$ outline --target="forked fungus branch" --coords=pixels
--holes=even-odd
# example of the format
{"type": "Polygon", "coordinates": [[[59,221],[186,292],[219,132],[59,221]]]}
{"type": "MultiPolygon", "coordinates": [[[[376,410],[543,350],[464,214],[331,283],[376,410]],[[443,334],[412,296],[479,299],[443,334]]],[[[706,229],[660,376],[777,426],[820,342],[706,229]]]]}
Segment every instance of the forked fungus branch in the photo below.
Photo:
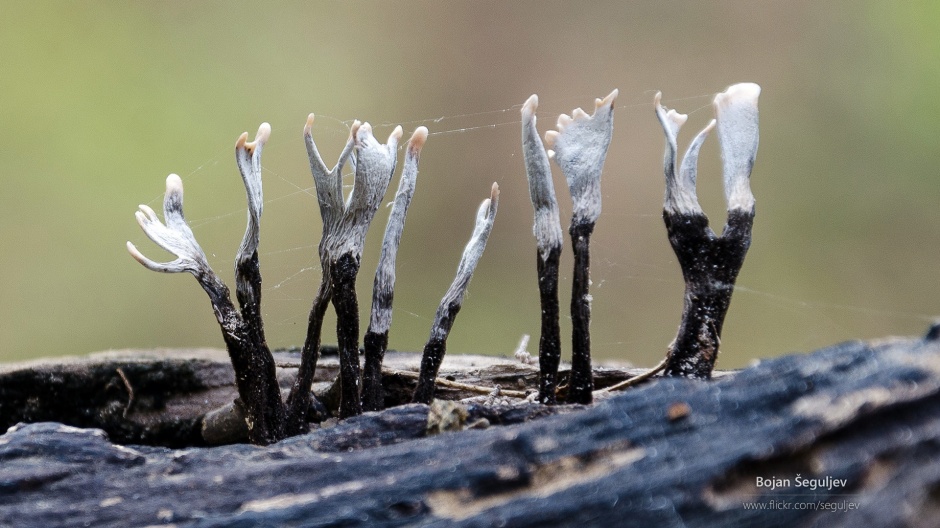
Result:
{"type": "MultiPolygon", "coordinates": [[[[163,223],[146,204],[135,215],[149,239],[177,257],[163,264],[146,258],[129,241],[126,246],[133,257],[150,270],[171,273],[190,272],[208,294],[236,374],[236,384],[251,443],[265,445],[308,430],[313,397],[311,391],[320,349],[323,318],[331,302],[337,315],[337,338],[340,360],[338,413],[341,418],[384,408],[382,369],[392,317],[396,259],[407,212],[414,194],[421,151],[428,136],[426,127],[419,127],[408,141],[402,174],[389,217],[374,281],[370,322],[364,337],[365,368],[359,362],[359,312],[355,286],[367,233],[395,171],[401,127],[396,127],[384,145],[374,138],[370,123],[353,122],[348,140],[332,170],[324,162],[311,135],[315,117],[310,114],[303,132],[322,222],[322,236],[317,250],[322,269],[321,281],[312,304],[299,369],[285,403],[281,399],[274,360],[266,342],[261,312],[262,291],[258,247],[263,204],[261,154],[272,128],[263,122],[253,142],[243,133],[236,142],[236,160],[247,194],[247,228],[235,260],[237,310],[226,286],[212,270],[183,215],[183,184],[175,173],[167,177],[163,223]],[[344,198],[342,172],[348,162],[355,178],[351,192],[344,198]]],[[[750,243],[755,204],[748,184],[758,145],[757,84],[734,84],[714,99],[717,117],[692,142],[677,172],[677,134],[688,117],[660,105],[661,94],[655,96],[655,110],[666,136],[664,217],[670,241],[681,266],[686,285],[682,322],[662,365],[667,375],[709,379],[717,357],[722,326],[736,279],[750,243]],[[697,200],[695,187],[698,153],[709,131],[717,125],[721,149],[729,219],[720,237],[713,233],[697,200]]],[[[589,326],[591,313],[589,241],[601,211],[600,178],[613,131],[613,113],[618,90],[596,101],[592,116],[579,108],[558,118],[557,129],[546,133],[544,145],[536,129],[537,96],[531,96],[522,107],[522,145],[532,205],[541,314],[539,402],[555,404],[561,355],[559,323],[558,277],[563,238],[549,161],[553,158],[566,178],[574,208],[570,228],[574,257],[571,309],[572,327],[572,366],[566,402],[591,403],[593,387],[589,326]]],[[[446,348],[446,342],[474,271],[484,251],[497,213],[499,190],[496,182],[477,212],[474,230],[461,258],[455,278],[439,305],[421,361],[413,402],[431,403],[446,348]]]]}
{"type": "Polygon", "coordinates": [[[261,286],[257,250],[259,238],[258,227],[263,205],[261,186],[261,152],[271,130],[267,123],[262,123],[253,142],[246,142],[247,133],[240,136],[236,144],[236,158],[248,195],[248,226],[236,259],[237,295],[241,308],[240,312],[233,306],[227,287],[209,266],[205,254],[195,238],[183,215],[183,185],[179,176],[172,174],[167,178],[164,202],[164,225],[150,207],[141,204],[135,218],[152,242],[178,257],[173,261],[160,263],[147,259],[131,242],[126,243],[128,250],[135,259],[150,270],[171,273],[190,272],[208,294],[236,374],[236,383],[240,399],[245,411],[249,441],[255,444],[268,444],[284,438],[284,409],[277,383],[275,364],[265,340],[260,310],[261,286]]]}
{"type": "Polygon", "coordinates": [[[677,135],[687,116],[665,108],[660,104],[661,94],[657,93],[654,99],[655,112],[665,132],[666,146],[664,159],[665,191],[663,216],[671,245],[680,264],[686,285],[682,318],[675,340],[669,345],[665,367],[665,375],[710,379],[718,354],[722,327],[731,299],[735,282],[750,244],[756,202],[748,184],[758,148],[758,99],[761,87],[752,83],[735,84],[716,96],[714,102],[716,117],[693,140],[677,173],[677,135]],[[721,149],[724,188],[727,204],[727,223],[719,237],[713,232],[696,196],[697,163],[699,151],[708,133],[717,124],[721,149]]]}

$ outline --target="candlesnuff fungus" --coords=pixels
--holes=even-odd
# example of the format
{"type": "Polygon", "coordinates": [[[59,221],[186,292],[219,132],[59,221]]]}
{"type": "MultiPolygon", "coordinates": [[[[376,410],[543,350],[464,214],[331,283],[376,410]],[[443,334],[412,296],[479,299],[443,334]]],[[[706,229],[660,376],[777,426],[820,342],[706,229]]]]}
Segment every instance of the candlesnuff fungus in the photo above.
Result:
{"type": "Polygon", "coordinates": [[[322,272],[320,285],[314,299],[308,321],[308,327],[297,376],[288,396],[287,403],[288,414],[287,427],[289,434],[298,434],[308,430],[306,416],[311,400],[310,393],[319,356],[323,318],[332,298],[331,269],[327,243],[340,220],[344,209],[342,183],[342,169],[353,154],[355,143],[355,137],[361,124],[358,120],[353,122],[348,140],[333,170],[328,169],[322,159],[312,138],[312,128],[314,121],[314,114],[309,114],[303,131],[310,167],[314,180],[322,223],[322,232],[318,250],[322,272]]]}
{"type": "Polygon", "coordinates": [[[534,94],[522,106],[522,145],[531,200],[534,210],[534,223],[533,230],[537,245],[537,269],[541,311],[541,330],[538,353],[540,372],[538,402],[552,404],[556,403],[557,375],[561,353],[559,318],[558,283],[559,263],[563,241],[557,202],[552,181],[549,159],[537,130],[535,113],[538,103],[538,96],[534,94]]]}
{"type": "Polygon", "coordinates": [[[563,114],[558,117],[557,131],[548,131],[545,135],[548,157],[554,159],[566,178],[573,203],[573,214],[569,229],[575,258],[571,306],[572,328],[572,363],[567,402],[572,403],[588,403],[592,401],[593,381],[590,342],[590,323],[591,297],[589,293],[590,277],[589,240],[601,211],[600,178],[613,131],[613,112],[618,90],[614,89],[605,99],[595,99],[595,112],[590,116],[577,107],[570,116],[563,114]]]}
{"type": "MultiPolygon", "coordinates": [[[[265,339],[260,306],[262,293],[258,254],[260,223],[263,206],[261,154],[271,130],[267,123],[262,124],[254,141],[247,143],[247,134],[242,134],[236,144],[236,161],[246,189],[248,204],[248,224],[236,258],[236,294],[241,310],[236,310],[230,298],[229,290],[209,266],[205,255],[184,218],[182,209],[183,187],[180,177],[172,173],[167,179],[164,206],[164,225],[150,207],[142,204],[135,216],[149,239],[178,257],[171,262],[158,263],[144,257],[130,241],[126,246],[134,258],[151,270],[173,273],[191,272],[208,294],[222,331],[235,372],[240,401],[245,410],[249,441],[255,444],[268,444],[307,430],[307,411],[311,403],[310,388],[315,371],[323,316],[331,300],[337,312],[337,330],[340,353],[341,417],[361,413],[360,374],[358,351],[358,309],[354,288],[366,232],[384,195],[396,164],[397,144],[402,132],[399,126],[393,131],[386,146],[374,139],[370,124],[353,123],[350,138],[335,168],[325,169],[310,135],[313,118],[311,113],[304,131],[323,222],[323,237],[318,249],[324,273],[314,304],[297,378],[288,397],[286,409],[278,387],[275,364],[265,339]],[[355,184],[347,201],[343,201],[341,170],[349,159],[355,168],[355,184]]],[[[410,141],[400,197],[401,205],[395,208],[388,238],[389,249],[383,253],[383,267],[394,266],[394,256],[417,171],[418,154],[427,136],[427,128],[419,127],[410,141]]],[[[378,295],[380,305],[391,307],[391,290],[378,295]]],[[[381,369],[381,354],[377,360],[381,369]]]]}
{"type": "Polygon", "coordinates": [[[670,243],[679,261],[685,283],[683,314],[676,338],[668,347],[665,369],[665,375],[710,379],[717,357],[723,322],[729,306],[735,282],[750,244],[755,208],[749,182],[758,146],[758,101],[760,86],[752,83],[735,84],[715,97],[714,104],[717,119],[709,123],[693,140],[683,160],[677,176],[677,135],[688,116],[664,108],[660,103],[662,93],[657,93],[654,99],[655,112],[665,132],[666,146],[664,159],[665,191],[663,215],[670,243]],[[698,202],[695,189],[699,150],[709,131],[717,125],[721,147],[724,189],[728,208],[726,225],[720,237],[709,228],[708,219],[698,202]]]}
{"type": "Polygon", "coordinates": [[[235,373],[238,393],[245,410],[249,441],[255,444],[269,444],[284,438],[284,409],[278,387],[274,361],[264,338],[263,325],[259,308],[261,295],[257,250],[259,237],[258,227],[263,206],[261,186],[261,155],[264,144],[270,136],[270,126],[263,122],[253,142],[246,142],[247,133],[241,135],[236,144],[236,158],[248,195],[248,225],[236,259],[237,298],[241,307],[240,313],[232,304],[228,288],[209,266],[205,254],[196,240],[183,215],[183,185],[179,176],[172,174],[167,178],[164,202],[164,226],[150,207],[141,204],[135,217],[145,233],[154,243],[178,257],[170,262],[158,263],[143,256],[131,242],[127,242],[127,249],[135,259],[150,270],[171,273],[189,272],[194,275],[209,297],[222,332],[235,373]]]}
{"type": "MultiPolygon", "coordinates": [[[[346,144],[334,168],[327,169],[312,138],[313,115],[309,115],[303,133],[323,225],[318,251],[323,273],[311,310],[297,377],[284,404],[281,399],[273,357],[266,342],[260,306],[262,293],[258,251],[260,223],[263,207],[261,154],[272,128],[264,122],[251,143],[243,133],[236,142],[236,160],[247,193],[247,228],[235,260],[236,294],[240,309],[235,308],[228,289],[211,268],[182,213],[183,189],[181,178],[173,173],[166,180],[163,224],[151,208],[143,204],[135,216],[148,238],[177,257],[162,264],[144,257],[130,241],[126,246],[133,257],[148,269],[170,273],[190,272],[209,296],[231,359],[251,443],[265,445],[308,430],[308,413],[325,312],[331,302],[337,314],[337,337],[340,361],[340,418],[383,408],[382,367],[391,322],[397,250],[416,181],[420,154],[429,132],[420,126],[408,142],[401,179],[387,226],[375,279],[370,323],[365,338],[366,359],[363,373],[359,361],[359,316],[355,285],[366,235],[395,170],[402,127],[396,127],[385,145],[375,140],[370,124],[354,121],[346,144]],[[345,200],[341,173],[347,161],[353,166],[354,186],[345,200]]],[[[748,183],[758,146],[757,84],[736,84],[715,98],[716,118],[694,139],[677,174],[677,133],[687,117],[660,105],[661,94],[655,96],[655,110],[666,135],[664,221],[686,283],[682,323],[662,365],[668,375],[709,379],[717,356],[721,330],[736,279],[749,246],[755,205],[748,183]],[[721,237],[714,235],[697,200],[695,189],[697,157],[703,141],[716,122],[721,143],[728,219],[721,237]]],[[[579,108],[558,118],[556,131],[546,132],[544,145],[536,130],[537,95],[531,96],[522,107],[522,144],[534,216],[541,313],[539,402],[555,403],[560,352],[558,293],[558,265],[563,239],[549,161],[553,158],[566,178],[574,205],[570,229],[575,257],[571,305],[572,327],[572,370],[567,399],[568,403],[591,403],[593,386],[590,351],[589,240],[601,211],[600,178],[613,131],[614,92],[596,102],[591,116],[579,108]]],[[[473,235],[465,248],[454,279],[439,305],[423,354],[413,402],[431,403],[447,339],[476,266],[483,253],[497,213],[499,189],[496,182],[478,210],[473,235]]],[[[657,370],[621,384],[629,385],[657,370]]]]}
{"type": "Polygon", "coordinates": [[[396,258],[407,212],[415,190],[420,152],[427,138],[428,130],[424,127],[417,127],[407,145],[404,166],[387,224],[379,260],[375,274],[370,322],[363,341],[365,354],[362,397],[364,410],[369,411],[381,410],[384,406],[381,369],[388,342],[388,335],[392,319],[392,307],[396,274],[396,258]]]}
{"type": "Polygon", "coordinates": [[[482,202],[477,213],[475,227],[459,263],[455,278],[442,299],[431,328],[429,339],[424,348],[422,356],[419,376],[412,402],[430,404],[433,398],[436,378],[446,351],[446,341],[455,319],[461,307],[463,298],[477,264],[483,253],[497,213],[499,192],[498,185],[494,182],[491,188],[490,197],[482,202]]]}
{"type": "MultiPolygon", "coordinates": [[[[315,335],[310,353],[306,343],[302,355],[307,358],[317,353],[322,314],[325,309],[322,298],[327,297],[331,300],[337,315],[337,336],[340,364],[340,418],[362,413],[359,353],[359,317],[355,286],[366,234],[388,186],[397,161],[397,145],[402,133],[401,126],[396,127],[384,146],[373,137],[371,125],[354,123],[351,138],[355,155],[354,159],[355,175],[353,188],[347,200],[343,203],[341,171],[348,147],[344,150],[336,169],[328,171],[320,158],[310,133],[314,118],[310,115],[304,131],[324,227],[319,251],[324,277],[317,295],[310,317],[315,335]]],[[[298,376],[297,390],[309,393],[309,387],[304,385],[298,376]]],[[[304,409],[297,409],[296,413],[301,415],[304,409]]],[[[296,415],[292,412],[292,422],[296,415]]]]}

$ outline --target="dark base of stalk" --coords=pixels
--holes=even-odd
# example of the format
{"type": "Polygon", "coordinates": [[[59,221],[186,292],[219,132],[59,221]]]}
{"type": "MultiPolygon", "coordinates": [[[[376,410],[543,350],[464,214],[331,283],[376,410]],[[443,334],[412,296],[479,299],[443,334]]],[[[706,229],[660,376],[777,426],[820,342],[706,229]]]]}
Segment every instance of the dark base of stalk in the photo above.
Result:
{"type": "Polygon", "coordinates": [[[363,374],[363,390],[362,399],[364,412],[384,410],[384,392],[382,384],[382,364],[388,343],[388,332],[378,333],[367,331],[364,337],[365,360],[363,374]]]}
{"type": "Polygon", "coordinates": [[[442,361],[446,351],[446,340],[431,338],[426,345],[423,352],[419,377],[412,401],[414,403],[419,403],[430,404],[433,400],[435,388],[435,380],[439,371],[442,361]]]}
{"type": "Polygon", "coordinates": [[[710,379],[717,359],[723,322],[730,304],[735,282],[750,244],[754,210],[746,211],[736,209],[728,212],[727,224],[719,238],[709,227],[708,218],[703,214],[671,214],[664,211],[664,219],[671,244],[682,269],[686,286],[683,313],[677,336],[668,353],[664,376],[710,379]]]}
{"type": "Polygon", "coordinates": [[[332,302],[337,315],[337,336],[340,366],[341,399],[340,408],[340,418],[345,418],[361,414],[359,346],[358,340],[359,328],[359,313],[355,287],[355,281],[359,268],[359,263],[353,254],[348,253],[339,257],[331,267],[331,275],[333,295],[332,302]]]}
{"type": "Polygon", "coordinates": [[[236,385],[248,424],[248,440],[253,445],[268,445],[279,441],[287,437],[285,426],[285,411],[277,381],[275,364],[273,358],[267,348],[251,349],[244,347],[245,343],[250,343],[248,336],[243,333],[237,336],[224,335],[229,354],[236,374],[236,385]]]}
{"type": "Polygon", "coordinates": [[[539,285],[541,312],[541,332],[539,344],[539,361],[540,373],[538,402],[551,405],[556,403],[557,377],[561,353],[559,321],[558,278],[561,246],[551,249],[543,261],[540,251],[537,255],[537,268],[539,285]]]}
{"type": "Polygon", "coordinates": [[[300,365],[297,376],[289,394],[286,405],[287,409],[287,415],[285,425],[288,435],[292,436],[305,433],[309,431],[308,411],[313,403],[311,393],[312,385],[319,356],[323,318],[330,302],[331,292],[328,284],[322,282],[313,303],[309,317],[307,333],[301,356],[300,365]]]}
{"type": "Polygon", "coordinates": [[[589,299],[590,267],[589,244],[594,225],[586,223],[572,224],[569,230],[572,239],[574,255],[574,270],[571,306],[572,328],[572,364],[567,403],[590,404],[593,400],[593,376],[591,362],[590,327],[591,304],[589,299]]]}

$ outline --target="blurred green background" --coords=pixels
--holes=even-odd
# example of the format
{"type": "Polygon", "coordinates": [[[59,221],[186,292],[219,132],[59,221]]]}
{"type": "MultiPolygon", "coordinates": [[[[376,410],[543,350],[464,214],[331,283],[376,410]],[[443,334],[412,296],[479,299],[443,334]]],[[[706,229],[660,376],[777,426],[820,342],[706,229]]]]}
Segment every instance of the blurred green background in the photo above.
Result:
{"type": "MultiPolygon", "coordinates": [[[[920,334],[940,310],[940,194],[937,148],[940,123],[940,3],[871,1],[773,2],[231,2],[3,2],[0,23],[0,182],[0,361],[132,347],[223,346],[208,300],[191,277],[146,272],[124,250],[128,239],[153,259],[167,257],[142,234],[132,216],[140,202],[159,210],[166,174],[180,173],[186,188],[186,214],[212,266],[233,287],[232,261],[244,229],[245,197],[232,152],[237,135],[269,120],[274,132],[264,152],[265,206],[261,253],[267,334],[272,346],[300,345],[320,272],[315,252],[321,230],[301,134],[308,112],[319,115],[313,133],[326,159],[335,161],[354,118],[372,122],[382,139],[400,122],[407,136],[420,124],[431,130],[399,257],[391,348],[420,350],[440,298],[450,282],[479,203],[495,180],[503,190],[497,223],[449,342],[449,352],[511,354],[522,334],[533,334],[530,352],[537,350],[539,315],[530,207],[519,143],[519,106],[532,92],[540,95],[539,130],[552,128],[556,117],[619,88],[614,136],[604,173],[602,214],[592,242],[593,346],[597,357],[651,365],[660,359],[678,324],[684,287],[661,222],[663,136],[651,107],[654,92],[662,89],[666,105],[690,114],[679,148],[712,117],[711,97],[729,84],[748,80],[761,84],[761,145],[751,184],[758,203],[754,237],[726,323],[719,366],[739,367],[756,358],[809,350],[845,339],[920,334]]],[[[725,218],[716,136],[704,149],[699,176],[700,199],[719,230],[725,218]]],[[[381,209],[370,235],[359,281],[364,330],[376,260],[388,209],[381,209]]],[[[566,239],[561,296],[566,308],[570,289],[571,247],[566,239]]],[[[556,182],[565,228],[571,216],[567,189],[556,167],[556,182]]],[[[334,342],[330,318],[324,342],[334,342]]]]}

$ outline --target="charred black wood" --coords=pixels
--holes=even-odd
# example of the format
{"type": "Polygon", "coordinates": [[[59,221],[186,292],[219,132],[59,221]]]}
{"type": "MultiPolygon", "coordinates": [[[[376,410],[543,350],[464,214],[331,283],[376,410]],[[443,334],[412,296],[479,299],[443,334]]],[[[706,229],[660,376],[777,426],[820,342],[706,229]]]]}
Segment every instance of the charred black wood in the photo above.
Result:
{"type": "MultiPolygon", "coordinates": [[[[940,346],[936,340],[888,339],[876,343],[848,342],[812,353],[769,359],[736,374],[709,382],[679,378],[660,378],[591,406],[515,406],[477,412],[468,404],[462,429],[427,437],[428,406],[412,405],[367,414],[265,447],[237,445],[179,450],[113,443],[101,432],[45,422],[19,426],[0,437],[0,524],[20,527],[141,526],[170,522],[178,526],[402,525],[513,526],[669,526],[677,522],[697,526],[934,526],[940,524],[940,499],[935,492],[940,471],[940,346]],[[808,502],[842,508],[835,512],[795,507],[808,502]],[[467,428],[481,419],[506,425],[481,429],[467,428]],[[776,478],[779,486],[757,486],[757,478],[776,478]],[[556,410],[536,419],[527,408],[556,410]]],[[[132,368],[127,372],[132,384],[143,381],[132,368]]]]}

